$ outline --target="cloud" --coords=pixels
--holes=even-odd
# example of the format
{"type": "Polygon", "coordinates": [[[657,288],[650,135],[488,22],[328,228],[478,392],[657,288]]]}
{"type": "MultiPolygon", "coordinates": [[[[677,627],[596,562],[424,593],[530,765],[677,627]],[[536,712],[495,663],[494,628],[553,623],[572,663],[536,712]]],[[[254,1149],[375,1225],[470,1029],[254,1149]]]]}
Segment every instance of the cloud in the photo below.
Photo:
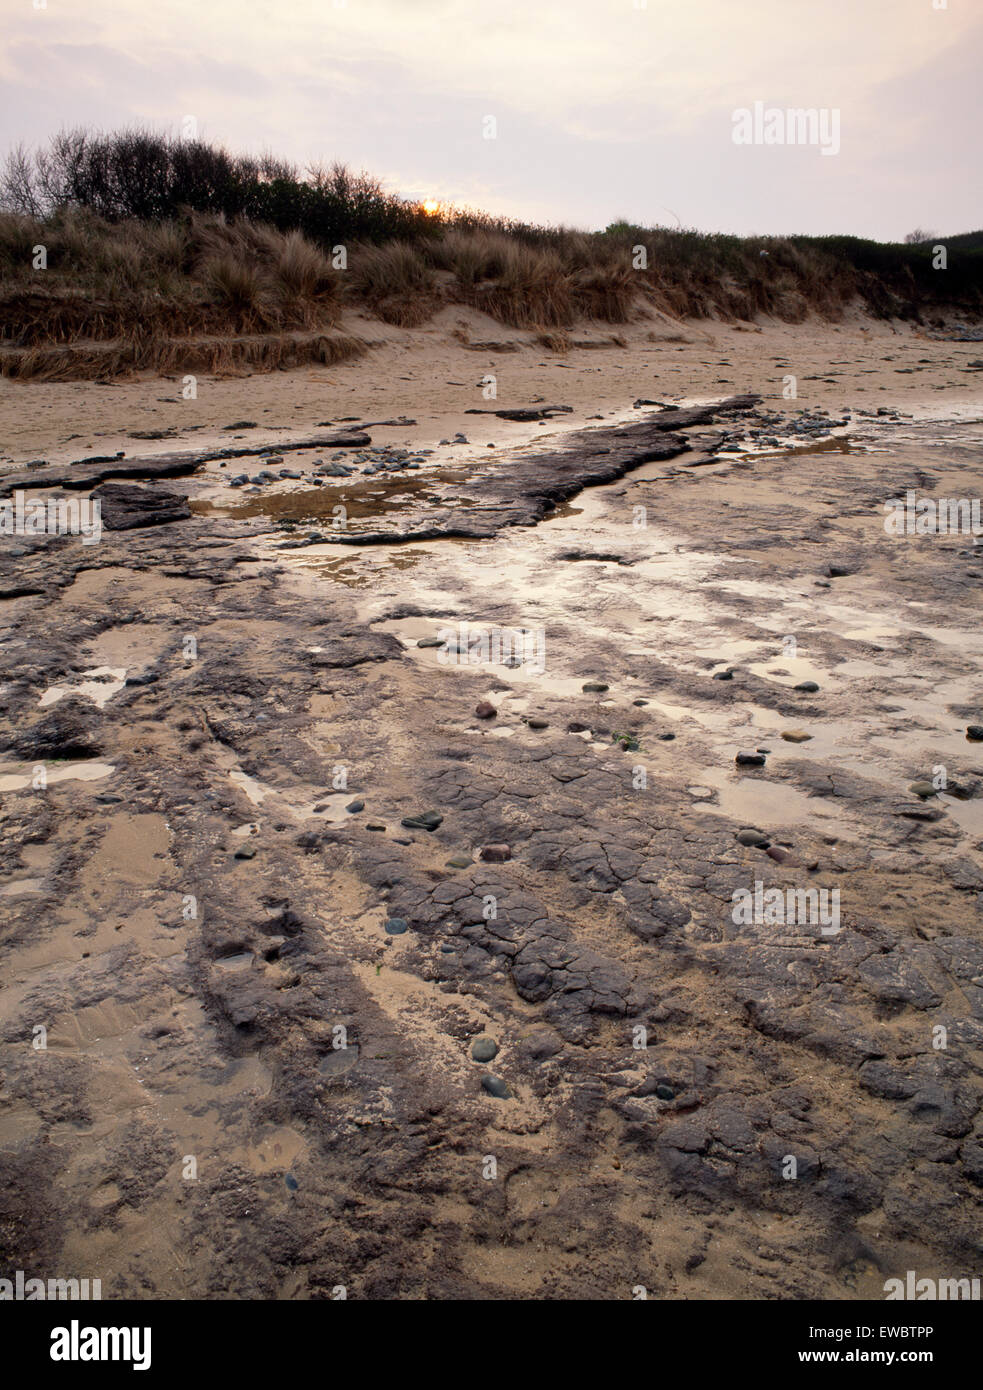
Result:
{"type": "Polygon", "coordinates": [[[973,220],[973,51],[979,53],[979,27],[961,6],[938,12],[925,0],[755,0],[650,0],[638,10],[628,0],[351,0],[281,0],[241,6],[240,0],[121,0],[103,11],[64,11],[51,0],[46,11],[24,8],[8,22],[0,111],[6,142],[39,143],[64,124],[108,127],[142,122],[174,130],[186,114],[195,115],[203,135],[237,149],[270,149],[298,161],[339,158],[389,178],[395,185],[533,218],[599,226],[619,212],[646,221],[676,207],[685,224],[742,231],[844,231],[891,236],[923,200],[938,211],[918,215],[950,228],[973,220]],[[809,149],[736,148],[730,140],[732,110],[756,101],[842,109],[844,149],[835,159],[809,149]],[[481,139],[481,120],[490,113],[498,120],[498,140],[481,139]]]}

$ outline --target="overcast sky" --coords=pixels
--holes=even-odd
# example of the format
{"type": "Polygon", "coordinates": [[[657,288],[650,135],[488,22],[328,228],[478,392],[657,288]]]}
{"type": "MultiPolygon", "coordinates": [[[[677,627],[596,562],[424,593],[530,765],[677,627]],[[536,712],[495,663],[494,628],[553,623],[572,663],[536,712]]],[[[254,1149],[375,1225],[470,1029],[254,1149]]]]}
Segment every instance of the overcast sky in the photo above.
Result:
{"type": "Polygon", "coordinates": [[[380,176],[397,192],[483,207],[491,212],[595,228],[618,218],[745,233],[844,232],[897,240],[916,225],[948,234],[980,227],[980,102],[983,14],[979,1],[913,0],[270,0],[45,0],[0,0],[0,148],[41,142],[66,123],[104,129],[141,123],[178,133],[183,117],[194,116],[203,137],[241,151],[271,150],[300,162],[337,159],[380,176]],[[760,100],[767,107],[811,107],[840,112],[840,153],[826,157],[815,145],[735,145],[733,113],[760,100]],[[482,138],[487,115],[496,118],[497,138],[482,138]]]}

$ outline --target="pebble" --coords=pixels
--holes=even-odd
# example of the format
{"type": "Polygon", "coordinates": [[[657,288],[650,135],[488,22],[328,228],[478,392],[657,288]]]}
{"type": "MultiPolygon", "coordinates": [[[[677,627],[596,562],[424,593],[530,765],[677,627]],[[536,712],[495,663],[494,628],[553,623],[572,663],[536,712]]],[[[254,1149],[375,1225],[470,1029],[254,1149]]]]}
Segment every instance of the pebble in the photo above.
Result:
{"type": "Polygon", "coordinates": [[[401,825],[411,829],[423,829],[431,832],[437,829],[443,820],[443,816],[434,811],[427,811],[416,815],[402,818],[401,825]]]}
{"type": "Polygon", "coordinates": [[[792,867],[801,865],[794,853],[779,846],[772,845],[767,848],[765,853],[777,863],[788,865],[792,867]]]}
{"type": "Polygon", "coordinates": [[[754,828],[747,827],[737,831],[735,837],[743,846],[767,849],[771,841],[761,832],[754,828]]]}
{"type": "Polygon", "coordinates": [[[795,685],[794,690],[799,692],[808,693],[813,693],[819,691],[820,687],[815,681],[805,681],[795,685]]]}
{"type": "Polygon", "coordinates": [[[243,846],[235,851],[234,858],[238,860],[250,860],[255,857],[256,851],[252,846],[243,846]]]}
{"type": "Polygon", "coordinates": [[[481,1086],[487,1093],[497,1098],[504,1099],[511,1098],[511,1094],[504,1080],[492,1074],[486,1074],[481,1079],[481,1086]]]}
{"type": "Polygon", "coordinates": [[[489,701],[481,701],[476,707],[474,711],[476,717],[480,719],[489,719],[497,716],[497,710],[489,701]]]}
{"type": "Polygon", "coordinates": [[[498,1054],[499,1050],[498,1044],[492,1039],[488,1037],[481,1037],[474,1042],[471,1049],[471,1056],[473,1060],[480,1062],[489,1062],[498,1054]]]}
{"type": "Polygon", "coordinates": [[[969,741],[983,741],[983,725],[969,725],[966,730],[966,736],[969,741]]]}
{"type": "Polygon", "coordinates": [[[505,862],[512,859],[511,848],[506,844],[494,844],[483,847],[480,853],[480,858],[486,862],[505,862]]]}
{"type": "Polygon", "coordinates": [[[800,743],[811,740],[813,736],[805,731],[798,729],[790,729],[781,731],[781,738],[786,741],[794,743],[800,743]]]}
{"type": "Polygon", "coordinates": [[[668,1101],[675,1099],[675,1093],[672,1087],[660,1082],[655,1089],[655,1094],[658,1099],[668,1101]]]}
{"type": "Polygon", "coordinates": [[[537,717],[529,717],[525,722],[530,729],[539,730],[548,728],[549,724],[547,720],[537,717]]]}
{"type": "Polygon", "coordinates": [[[385,923],[384,928],[387,934],[391,936],[400,935],[404,934],[407,930],[408,925],[405,919],[399,918],[390,918],[385,923]]]}
{"type": "Polygon", "coordinates": [[[373,831],[384,832],[386,828],[385,824],[379,823],[366,823],[366,830],[373,831]]]}
{"type": "Polygon", "coordinates": [[[936,789],[932,783],[924,781],[918,781],[910,785],[909,791],[923,800],[935,795],[936,789]]]}
{"type": "Polygon", "coordinates": [[[609,685],[602,682],[588,682],[582,685],[583,693],[603,693],[609,690],[609,685]]]}
{"type": "Polygon", "coordinates": [[[741,752],[736,755],[735,762],[738,766],[764,766],[766,759],[764,754],[758,752],[750,753],[741,752]]]}
{"type": "Polygon", "coordinates": [[[360,812],[364,809],[364,801],[355,799],[345,807],[346,811],[353,814],[360,812]]]}
{"type": "Polygon", "coordinates": [[[462,869],[471,866],[474,862],[469,856],[463,855],[458,855],[445,862],[447,867],[458,869],[462,869]]]}

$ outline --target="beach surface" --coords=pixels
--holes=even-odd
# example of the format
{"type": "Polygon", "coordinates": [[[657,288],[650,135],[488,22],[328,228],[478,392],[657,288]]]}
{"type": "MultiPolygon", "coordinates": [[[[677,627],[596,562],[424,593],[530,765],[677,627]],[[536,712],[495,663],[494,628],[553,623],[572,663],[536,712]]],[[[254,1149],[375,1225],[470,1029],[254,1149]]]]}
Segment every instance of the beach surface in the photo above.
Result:
{"type": "MultiPolygon", "coordinates": [[[[82,537],[4,536],[0,554],[0,889],[4,965],[0,996],[0,1219],[12,1268],[102,1278],[104,1298],[538,1298],[881,1299],[886,1278],[977,1267],[983,1156],[983,742],[966,732],[983,725],[983,546],[973,534],[894,534],[885,524],[892,498],[981,498],[983,346],[856,317],[837,325],[661,323],[577,330],[565,355],[479,316],[449,309],[418,331],[366,327],[369,355],[331,368],[216,380],[53,384],[0,382],[0,497],[87,495],[135,463],[124,485],[176,496],[178,519],[82,537]],[[774,889],[821,905],[813,920],[742,920],[736,903],[774,889]]],[[[141,508],[107,492],[104,518],[141,508]]]]}

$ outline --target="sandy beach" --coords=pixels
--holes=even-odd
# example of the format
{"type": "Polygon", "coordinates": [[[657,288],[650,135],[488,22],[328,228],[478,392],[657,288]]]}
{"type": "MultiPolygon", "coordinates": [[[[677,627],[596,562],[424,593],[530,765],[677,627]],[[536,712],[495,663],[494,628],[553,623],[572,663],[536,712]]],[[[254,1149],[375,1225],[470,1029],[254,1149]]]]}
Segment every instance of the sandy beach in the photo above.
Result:
{"type": "Polygon", "coordinates": [[[578,425],[601,413],[629,410],[635,399],[708,400],[752,390],[768,402],[782,403],[786,375],[795,375],[798,398],[787,405],[831,410],[897,408],[919,415],[972,411],[983,391],[977,375],[983,349],[979,343],[936,341],[938,335],[918,326],[884,323],[855,312],[840,324],[678,322],[656,315],[630,325],[581,325],[572,337],[593,345],[557,355],[543,350],[533,334],[511,330],[485,316],[455,307],[446,309],[420,330],[402,330],[355,317],[345,327],[371,345],[370,356],[331,367],[196,380],[196,398],[185,399],[182,376],[151,383],[146,378],[108,383],[20,383],[0,378],[4,449],[0,461],[19,466],[37,456],[59,462],[119,452],[147,454],[178,446],[134,441],[134,431],[165,431],[184,448],[229,444],[227,426],[247,418],[264,432],[252,438],[260,445],[303,436],[322,420],[414,418],[413,432],[387,431],[380,440],[429,446],[462,431],[479,447],[510,444],[548,429],[522,432],[516,424],[467,414],[468,410],[525,407],[537,401],[573,407],[565,426],[578,425]],[[486,399],[482,382],[494,377],[497,399],[486,399]]]}

